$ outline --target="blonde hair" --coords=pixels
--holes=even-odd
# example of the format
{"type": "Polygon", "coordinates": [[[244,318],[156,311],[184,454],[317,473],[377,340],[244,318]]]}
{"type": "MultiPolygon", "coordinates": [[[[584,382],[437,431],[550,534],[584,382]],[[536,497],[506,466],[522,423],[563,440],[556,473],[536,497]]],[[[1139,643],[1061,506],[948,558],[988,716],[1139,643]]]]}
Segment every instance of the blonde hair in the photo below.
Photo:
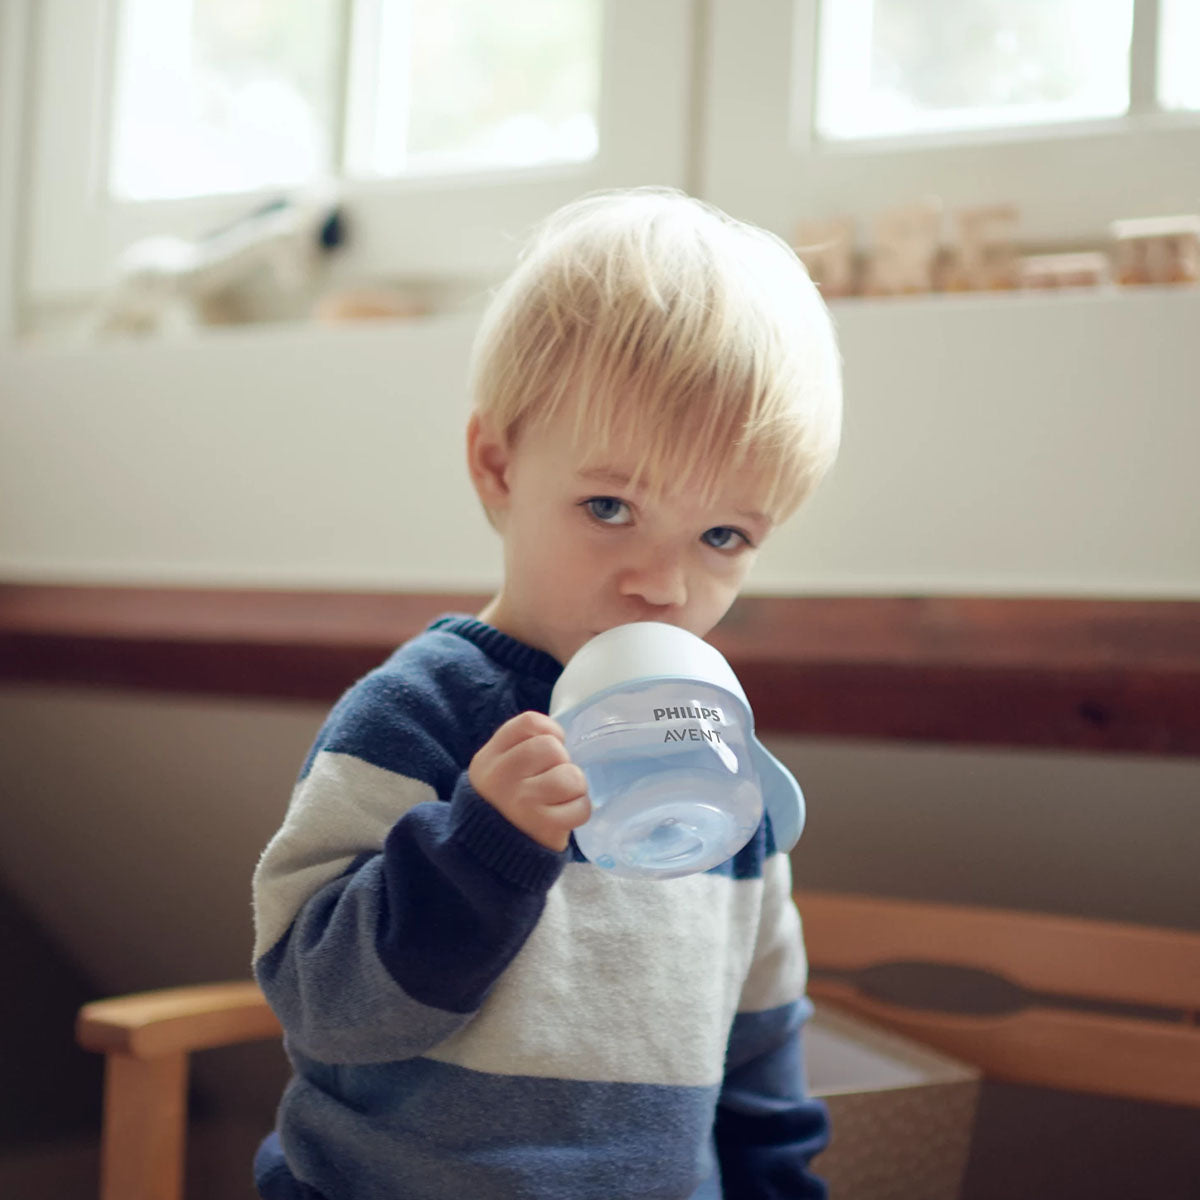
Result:
{"type": "Polygon", "coordinates": [[[687,480],[711,492],[730,470],[750,463],[762,486],[763,509],[780,521],[794,510],[825,473],[837,454],[841,421],[841,365],[830,316],[800,260],[780,238],[676,191],[652,187],[592,195],[560,209],[536,230],[513,273],[494,295],[474,344],[469,378],[473,405],[510,439],[569,414],[576,445],[602,450],[618,440],[639,447],[636,482],[657,491],[687,480]]]}

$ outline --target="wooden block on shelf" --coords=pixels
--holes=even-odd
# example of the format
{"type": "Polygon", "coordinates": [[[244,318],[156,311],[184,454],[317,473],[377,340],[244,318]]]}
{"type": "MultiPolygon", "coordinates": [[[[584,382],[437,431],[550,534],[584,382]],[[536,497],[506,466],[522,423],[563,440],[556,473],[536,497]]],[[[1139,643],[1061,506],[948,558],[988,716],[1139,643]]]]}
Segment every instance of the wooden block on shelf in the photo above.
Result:
{"type": "Polygon", "coordinates": [[[1114,242],[1114,270],[1117,283],[1123,285],[1200,283],[1200,214],[1184,214],[1176,216],[1121,220],[1112,223],[1110,229],[1114,242]]]}
{"type": "Polygon", "coordinates": [[[873,222],[873,242],[865,275],[864,295],[892,295],[922,293],[934,290],[936,264],[938,259],[942,211],[941,200],[932,197],[915,203],[884,211],[873,222]]]}
{"type": "Polygon", "coordinates": [[[822,220],[802,220],[797,224],[794,235],[794,248],[826,300],[855,294],[856,288],[855,223],[852,217],[844,216],[822,220]]]}
{"type": "Polygon", "coordinates": [[[1017,286],[1017,274],[1014,235],[1020,212],[1013,204],[999,204],[958,209],[954,213],[955,239],[950,249],[945,288],[951,291],[1003,289],[1017,286]]]}
{"type": "Polygon", "coordinates": [[[1103,251],[1027,255],[1019,258],[1016,264],[1016,276],[1019,286],[1025,289],[1054,289],[1104,286],[1111,281],[1112,274],[1110,257],[1103,251]]]}

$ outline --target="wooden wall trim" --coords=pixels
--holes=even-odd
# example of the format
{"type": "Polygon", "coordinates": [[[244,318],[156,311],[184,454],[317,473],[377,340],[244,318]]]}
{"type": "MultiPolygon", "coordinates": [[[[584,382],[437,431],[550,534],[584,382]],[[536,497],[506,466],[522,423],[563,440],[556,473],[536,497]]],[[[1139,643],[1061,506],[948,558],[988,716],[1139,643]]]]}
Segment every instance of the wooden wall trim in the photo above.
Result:
{"type": "MultiPolygon", "coordinates": [[[[808,735],[1180,755],[1200,755],[1200,601],[1093,600],[1072,598],[848,597],[743,597],[710,639],[726,654],[748,693],[761,730],[808,735]]],[[[483,594],[296,591],[200,588],[134,588],[0,584],[0,682],[102,687],[327,703],[441,611],[477,611],[487,599],[483,594]]]]}

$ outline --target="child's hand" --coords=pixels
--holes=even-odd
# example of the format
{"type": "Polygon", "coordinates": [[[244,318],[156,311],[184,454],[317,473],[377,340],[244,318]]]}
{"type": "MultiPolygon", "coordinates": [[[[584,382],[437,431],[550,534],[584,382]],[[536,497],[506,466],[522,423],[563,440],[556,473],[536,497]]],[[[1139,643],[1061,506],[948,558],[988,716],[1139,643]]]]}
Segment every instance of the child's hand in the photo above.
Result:
{"type": "Polygon", "coordinates": [[[583,771],[571,761],[566,751],[563,729],[547,715],[528,710],[505,722],[476,754],[468,767],[468,779],[476,791],[515,826],[547,849],[560,852],[566,849],[571,831],[586,822],[591,810],[583,771]]]}

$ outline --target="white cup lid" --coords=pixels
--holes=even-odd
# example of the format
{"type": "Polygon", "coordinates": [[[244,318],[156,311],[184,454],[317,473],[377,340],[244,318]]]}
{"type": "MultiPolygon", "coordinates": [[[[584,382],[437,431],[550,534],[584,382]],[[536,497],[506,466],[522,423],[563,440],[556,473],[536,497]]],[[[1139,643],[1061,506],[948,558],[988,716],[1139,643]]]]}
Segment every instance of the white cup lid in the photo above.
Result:
{"type": "Polygon", "coordinates": [[[717,649],[684,629],[660,622],[636,622],[614,627],[587,641],[567,663],[552,692],[548,714],[559,721],[601,694],[632,683],[671,681],[696,681],[720,688],[733,697],[744,712],[751,752],[777,847],[788,852],[797,843],[804,825],[805,809],[802,791],[790,771],[761,744],[754,732],[753,713],[735,673],[717,649]]]}

